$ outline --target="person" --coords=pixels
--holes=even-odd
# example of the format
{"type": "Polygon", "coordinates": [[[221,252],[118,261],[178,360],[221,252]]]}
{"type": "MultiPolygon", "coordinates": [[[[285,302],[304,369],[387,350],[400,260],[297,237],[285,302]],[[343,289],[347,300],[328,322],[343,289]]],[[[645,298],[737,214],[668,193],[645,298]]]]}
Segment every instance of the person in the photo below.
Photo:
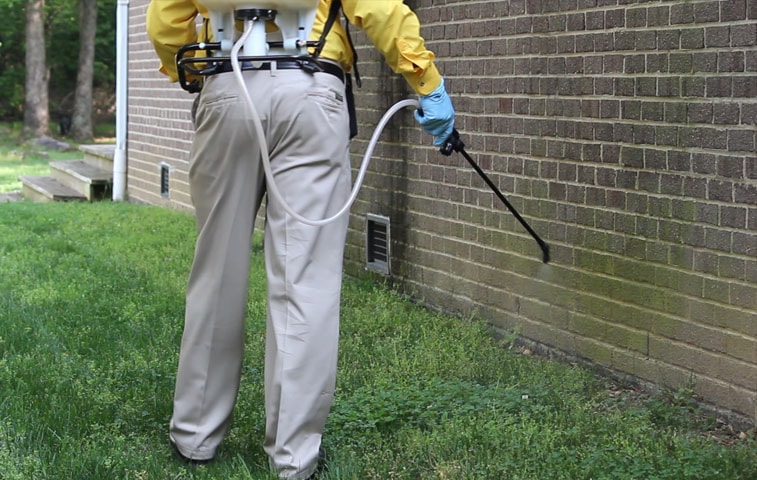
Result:
{"type": "MultiPolygon", "coordinates": [[[[171,443],[184,459],[199,462],[212,460],[228,428],[238,392],[242,365],[252,231],[265,191],[265,179],[254,131],[250,126],[251,109],[243,100],[233,74],[226,71],[205,77],[194,115],[195,133],[189,157],[189,183],[199,233],[189,280],[172,416],[169,429],[171,443]]],[[[270,197],[265,206],[264,250],[268,291],[264,376],[266,421],[263,448],[279,478],[310,479],[320,464],[322,435],[335,392],[343,254],[349,215],[343,215],[328,225],[316,227],[296,221],[270,197]]],[[[293,210],[309,219],[322,219],[338,211],[349,197],[352,182],[349,154],[350,125],[344,73],[353,69],[354,53],[343,21],[335,21],[316,61],[324,71],[266,66],[243,70],[244,81],[263,123],[273,176],[280,192],[293,210]]],[[[394,71],[402,75],[418,96],[422,112],[416,110],[416,119],[439,146],[453,130],[454,110],[432,52],[426,49],[416,14],[400,0],[341,0],[342,11],[349,23],[362,29],[394,71]]],[[[174,56],[182,45],[201,40],[206,28],[196,26],[197,15],[209,16],[200,2],[192,0],[152,0],[147,11],[147,33],[161,62],[160,70],[173,82],[179,78],[174,56]]],[[[332,0],[320,0],[310,39],[318,39],[327,20],[332,0]]]]}

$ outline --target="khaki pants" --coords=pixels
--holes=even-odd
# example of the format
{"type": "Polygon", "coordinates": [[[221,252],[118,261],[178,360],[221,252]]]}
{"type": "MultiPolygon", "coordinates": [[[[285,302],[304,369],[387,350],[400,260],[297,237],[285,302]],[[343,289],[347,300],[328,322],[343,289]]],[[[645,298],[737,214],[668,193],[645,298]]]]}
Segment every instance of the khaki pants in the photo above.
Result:
{"type": "MultiPolygon", "coordinates": [[[[191,149],[189,178],[199,234],[187,292],[185,325],[182,339],[170,433],[179,451],[189,458],[211,459],[226,433],[238,391],[242,366],[251,240],[255,217],[265,192],[265,180],[251,115],[232,72],[209,77],[197,105],[195,138],[191,149]]],[[[312,227],[292,219],[271,197],[267,201],[264,245],[268,288],[265,376],[266,432],[264,446],[272,466],[282,478],[307,478],[316,467],[322,433],[332,401],[335,386],[343,251],[348,219],[346,214],[327,226],[312,227]]],[[[301,70],[242,72],[262,121],[277,186],[291,207],[306,218],[319,219],[333,215],[348,199],[351,181],[348,146],[348,115],[342,80],[327,73],[310,74],[301,70]]]]}

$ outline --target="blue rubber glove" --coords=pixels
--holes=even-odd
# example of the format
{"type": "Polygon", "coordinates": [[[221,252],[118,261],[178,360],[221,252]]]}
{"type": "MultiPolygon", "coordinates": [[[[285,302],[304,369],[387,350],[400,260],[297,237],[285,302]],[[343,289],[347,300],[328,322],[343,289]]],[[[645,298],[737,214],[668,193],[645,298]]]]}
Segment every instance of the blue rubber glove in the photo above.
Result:
{"type": "Polygon", "coordinates": [[[441,146],[453,131],[454,127],[455,112],[450,98],[446,92],[443,78],[440,84],[432,93],[419,97],[420,109],[415,111],[415,119],[428,134],[434,136],[434,146],[441,146]]]}

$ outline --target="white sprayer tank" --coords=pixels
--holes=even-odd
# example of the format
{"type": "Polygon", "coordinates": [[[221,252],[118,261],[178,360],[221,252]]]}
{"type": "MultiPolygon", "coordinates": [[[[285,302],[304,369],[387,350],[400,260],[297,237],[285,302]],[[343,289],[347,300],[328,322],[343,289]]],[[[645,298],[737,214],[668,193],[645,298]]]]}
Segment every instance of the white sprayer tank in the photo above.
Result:
{"type": "Polygon", "coordinates": [[[278,35],[283,42],[283,47],[274,51],[269,48],[267,42],[268,33],[263,22],[257,22],[251,27],[252,31],[244,45],[244,55],[255,56],[263,56],[274,53],[294,53],[303,54],[307,53],[302,44],[308,37],[312,29],[318,5],[318,0],[201,0],[202,4],[208,9],[215,40],[222,43],[222,51],[227,52],[231,49],[231,42],[236,41],[234,14],[235,10],[245,10],[258,9],[273,10],[277,12],[274,22],[279,29],[278,35]]]}

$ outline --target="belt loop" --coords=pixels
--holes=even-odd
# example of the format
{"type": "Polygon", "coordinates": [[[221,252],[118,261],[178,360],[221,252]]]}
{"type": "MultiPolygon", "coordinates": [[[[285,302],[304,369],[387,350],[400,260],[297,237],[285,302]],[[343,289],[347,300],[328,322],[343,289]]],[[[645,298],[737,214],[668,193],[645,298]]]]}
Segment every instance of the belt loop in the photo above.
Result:
{"type": "Polygon", "coordinates": [[[273,77],[277,76],[278,68],[278,62],[274,60],[273,59],[270,63],[270,76],[273,77]]]}

